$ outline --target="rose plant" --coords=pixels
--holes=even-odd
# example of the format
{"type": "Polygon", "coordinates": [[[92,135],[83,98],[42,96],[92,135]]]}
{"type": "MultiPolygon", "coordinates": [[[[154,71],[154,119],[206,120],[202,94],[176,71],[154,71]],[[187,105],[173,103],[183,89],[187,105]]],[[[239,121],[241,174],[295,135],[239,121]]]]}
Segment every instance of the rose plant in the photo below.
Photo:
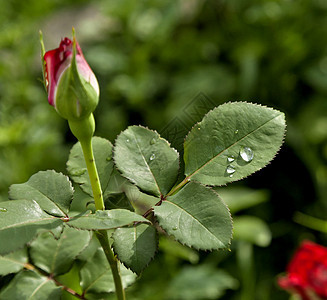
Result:
{"type": "Polygon", "coordinates": [[[278,283],[281,288],[300,295],[303,300],[327,299],[327,248],[310,241],[304,241],[295,253],[287,268],[287,275],[279,278],[278,283]]]}
{"type": "Polygon", "coordinates": [[[61,116],[68,120],[71,131],[79,141],[71,150],[67,164],[68,176],[51,170],[38,172],[25,183],[11,185],[9,193],[9,200],[1,203],[0,214],[0,242],[0,260],[1,264],[0,275],[17,273],[0,293],[0,299],[107,299],[109,293],[116,291],[117,299],[125,299],[125,288],[133,283],[156,255],[159,234],[165,234],[173,237],[182,244],[200,250],[229,249],[232,236],[232,219],[228,208],[217,193],[217,187],[239,180],[261,169],[273,159],[282,144],[285,131],[285,121],[284,114],[276,110],[255,104],[243,102],[230,102],[217,107],[205,115],[202,121],[194,125],[185,139],[183,159],[157,132],[141,126],[131,126],[119,134],[114,144],[100,137],[93,137],[95,126],[93,112],[98,102],[99,90],[96,78],[84,58],[73,33],[73,40],[64,38],[57,49],[45,52],[42,42],[42,57],[45,84],[49,102],[61,116]],[[182,158],[185,164],[179,164],[182,158]]]}

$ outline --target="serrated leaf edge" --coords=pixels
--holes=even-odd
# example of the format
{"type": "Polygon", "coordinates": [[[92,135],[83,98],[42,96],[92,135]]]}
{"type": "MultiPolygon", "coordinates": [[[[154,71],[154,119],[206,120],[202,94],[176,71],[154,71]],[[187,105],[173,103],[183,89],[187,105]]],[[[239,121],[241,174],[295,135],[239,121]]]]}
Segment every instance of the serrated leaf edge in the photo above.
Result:
{"type": "MultiPolygon", "coordinates": [[[[120,132],[115,141],[113,148],[113,157],[115,165],[117,169],[121,174],[121,175],[127,179],[133,184],[135,185],[141,190],[145,193],[149,194],[149,192],[142,189],[138,186],[134,179],[131,178],[123,172],[121,171],[117,165],[115,157],[115,152],[118,138],[126,131],[131,128],[134,127],[138,127],[149,130],[149,131],[153,132],[158,135],[158,138],[164,141],[169,147],[171,149],[177,154],[178,162],[178,171],[180,168],[180,155],[178,151],[173,147],[171,145],[169,141],[162,137],[160,135],[156,130],[149,129],[147,126],[137,125],[132,125],[130,126],[129,126],[124,130],[120,132]]],[[[156,185],[158,189],[159,195],[153,195],[157,197],[164,196],[159,188],[159,187],[155,178],[147,162],[145,161],[146,164],[155,181],[156,185]]],[[[177,175],[177,177],[174,184],[175,184],[178,177],[177,175]]],[[[145,157],[144,155],[141,156],[145,157]]]]}
{"type": "MultiPolygon", "coordinates": [[[[115,248],[115,234],[116,230],[112,235],[112,238],[114,241],[112,245],[112,247],[119,260],[125,267],[138,275],[140,275],[141,274],[143,270],[145,270],[154,259],[159,250],[159,239],[157,230],[154,228],[156,232],[155,236],[156,246],[156,250],[153,255],[150,259],[147,264],[145,264],[143,268],[138,272],[132,268],[132,266],[121,260],[119,255],[115,248]]],[[[150,224],[149,226],[151,226],[150,224]]]]}
{"type": "MultiPolygon", "coordinates": [[[[56,171],[52,169],[50,170],[40,171],[34,174],[25,182],[18,184],[12,184],[9,188],[9,195],[8,199],[12,201],[19,200],[21,199],[15,199],[10,197],[11,190],[14,185],[18,185],[27,184],[32,177],[38,174],[42,173],[46,173],[51,172],[58,175],[58,174],[64,176],[69,184],[70,188],[71,188],[72,194],[70,198],[70,201],[68,211],[67,213],[63,211],[61,207],[44,193],[37,189],[33,186],[29,185],[31,187],[36,191],[47,198],[50,202],[54,204],[58,209],[60,211],[63,213],[63,216],[59,216],[52,214],[49,212],[45,210],[40,207],[40,209],[44,211],[46,213],[54,217],[59,218],[66,216],[70,210],[70,206],[73,200],[73,197],[75,190],[73,186],[71,181],[70,181],[69,177],[61,172],[56,172],[56,171]]],[[[40,206],[35,200],[31,200],[34,201],[40,206]]]]}
{"type": "MultiPolygon", "coordinates": [[[[183,145],[184,149],[184,154],[185,152],[185,144],[186,140],[193,129],[198,126],[202,124],[201,123],[207,116],[210,113],[216,109],[223,106],[230,105],[236,105],[241,103],[244,104],[249,104],[255,106],[264,108],[275,112],[279,112],[281,114],[278,117],[282,116],[284,121],[286,120],[285,115],[284,113],[276,109],[263,105],[255,103],[244,101],[231,101],[224,103],[212,109],[205,114],[201,121],[198,122],[193,125],[191,129],[186,136],[185,136],[183,145]]],[[[261,168],[258,169],[250,174],[243,177],[237,179],[233,179],[227,183],[225,184],[220,185],[210,184],[205,184],[203,185],[210,186],[225,186],[230,183],[232,182],[236,182],[254,174],[270,164],[271,162],[276,156],[279,152],[284,142],[286,134],[286,129],[287,125],[285,121],[284,124],[284,129],[283,134],[280,145],[276,151],[275,155],[261,168]]],[[[192,176],[197,172],[205,165],[209,162],[206,162],[204,165],[199,168],[194,172],[192,174],[188,175],[184,174],[190,179],[190,181],[196,182],[200,182],[192,179],[192,176]]],[[[268,121],[263,124],[263,125],[271,121],[277,117],[274,117],[268,121]]],[[[220,155],[220,153],[213,157],[210,161],[220,155]]],[[[233,145],[230,145],[229,147],[223,150],[224,151],[233,145]]],[[[243,136],[243,138],[237,141],[238,142],[244,138],[243,136]]]]}
{"type": "MultiPolygon", "coordinates": [[[[212,191],[217,196],[227,209],[228,213],[231,223],[231,230],[232,232],[231,237],[227,245],[227,247],[223,248],[213,248],[215,247],[209,248],[203,248],[197,247],[193,245],[189,244],[185,242],[185,243],[179,240],[174,234],[167,231],[167,229],[158,222],[158,224],[168,235],[173,237],[176,241],[183,245],[193,249],[200,250],[208,251],[219,250],[225,250],[230,248],[229,246],[231,245],[233,234],[233,220],[229,208],[216,191],[210,188],[210,186],[203,184],[197,181],[191,181],[198,184],[212,191]]],[[[154,215],[158,221],[158,219],[155,210],[153,210],[154,215]]],[[[183,187],[184,188],[188,183],[183,187]]],[[[180,190],[177,192],[178,193],[180,190]]]]}

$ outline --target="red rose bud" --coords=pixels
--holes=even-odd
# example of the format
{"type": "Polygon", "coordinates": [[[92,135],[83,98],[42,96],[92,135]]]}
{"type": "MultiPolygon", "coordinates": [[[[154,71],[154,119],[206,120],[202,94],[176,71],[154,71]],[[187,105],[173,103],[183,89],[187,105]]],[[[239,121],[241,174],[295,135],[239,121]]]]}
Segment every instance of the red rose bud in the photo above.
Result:
{"type": "Polygon", "coordinates": [[[64,119],[76,121],[90,116],[97,106],[99,98],[99,88],[97,80],[94,74],[86,61],[78,44],[74,36],[72,41],[67,38],[63,38],[58,48],[49,51],[44,54],[44,47],[41,39],[44,78],[47,91],[49,104],[51,104],[64,119]]]}
{"type": "Polygon", "coordinates": [[[317,299],[317,296],[323,299],[327,299],[327,248],[309,241],[304,241],[294,255],[287,268],[287,276],[279,278],[278,283],[281,288],[294,292],[300,295],[303,300],[317,299]]]}

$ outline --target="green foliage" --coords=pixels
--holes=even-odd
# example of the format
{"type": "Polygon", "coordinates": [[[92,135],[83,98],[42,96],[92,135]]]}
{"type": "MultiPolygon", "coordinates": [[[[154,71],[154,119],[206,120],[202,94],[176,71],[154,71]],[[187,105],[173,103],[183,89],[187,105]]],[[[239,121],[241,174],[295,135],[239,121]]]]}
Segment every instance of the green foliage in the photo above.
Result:
{"type": "Polygon", "coordinates": [[[30,255],[32,260],[36,266],[49,274],[56,276],[68,272],[77,256],[80,254],[89,243],[92,236],[89,231],[80,231],[67,227],[65,227],[59,239],[55,239],[53,235],[49,232],[45,232],[39,235],[30,245],[30,255]]]}
{"type": "Polygon", "coordinates": [[[125,209],[115,209],[111,210],[97,211],[94,214],[90,211],[86,212],[82,214],[71,217],[67,223],[67,225],[78,229],[91,230],[107,230],[132,225],[137,222],[141,222],[150,223],[150,222],[141,216],[130,211],[125,209]]]}
{"type": "Polygon", "coordinates": [[[266,202],[269,200],[269,192],[266,190],[261,190],[257,189],[255,190],[243,187],[235,187],[217,187],[213,189],[221,196],[225,203],[228,207],[232,214],[234,214],[238,212],[266,202]]]}
{"type": "Polygon", "coordinates": [[[0,265],[1,263],[0,274],[1,276],[6,275],[12,273],[17,273],[24,268],[25,265],[28,261],[27,253],[26,248],[22,248],[24,249],[19,250],[3,256],[0,256],[0,265]]]}
{"type": "Polygon", "coordinates": [[[113,236],[114,241],[113,245],[114,249],[117,254],[119,259],[129,268],[133,271],[138,274],[145,268],[154,257],[157,250],[157,234],[156,229],[152,227],[144,224],[138,225],[140,226],[129,228],[118,228],[115,232],[113,236]]]}
{"type": "Polygon", "coordinates": [[[40,171],[29,179],[26,183],[20,184],[15,184],[10,187],[9,195],[10,199],[15,200],[25,199],[26,200],[36,201],[44,211],[53,216],[64,217],[67,215],[73,196],[73,188],[68,178],[62,174],[59,174],[54,171],[40,171]]]}
{"type": "Polygon", "coordinates": [[[271,240],[271,232],[269,228],[266,223],[259,218],[252,216],[248,216],[244,215],[233,218],[234,235],[234,238],[247,241],[251,243],[262,247],[266,247],[270,244],[271,240]]]}
{"type": "Polygon", "coordinates": [[[185,150],[184,154],[185,166],[185,175],[191,180],[199,181],[204,184],[215,185],[223,185],[229,182],[241,179],[251,174],[265,166],[275,155],[282,144],[285,130],[285,122],[284,115],[278,111],[252,104],[246,103],[228,103],[218,107],[207,114],[202,121],[192,128],[185,141],[185,150]]]}
{"type": "MultiPolygon", "coordinates": [[[[232,219],[228,208],[213,188],[203,184],[222,184],[232,180],[235,172],[238,179],[257,171],[272,159],[281,145],[285,127],[283,115],[277,111],[252,104],[235,102],[223,105],[211,111],[187,135],[184,154],[186,178],[176,183],[179,167],[179,154],[157,133],[141,126],[132,126],[120,134],[114,147],[105,139],[94,137],[92,143],[103,189],[109,206],[118,207],[107,210],[85,211],[86,207],[72,205],[72,201],[92,201],[92,187],[86,171],[82,149],[79,143],[73,146],[67,164],[68,171],[76,187],[75,191],[68,177],[54,171],[42,171],[32,176],[26,183],[11,185],[10,196],[12,201],[2,202],[0,226],[0,238],[8,239],[13,234],[11,241],[0,246],[0,253],[5,254],[28,244],[28,263],[25,255],[21,258],[6,256],[0,257],[5,263],[4,274],[20,271],[2,292],[5,296],[16,297],[21,291],[16,292],[10,287],[13,281],[33,292],[36,288],[44,295],[56,297],[60,294],[53,284],[62,285],[66,290],[61,296],[70,298],[69,293],[82,294],[88,299],[102,297],[113,291],[115,286],[111,269],[103,249],[91,242],[92,232],[110,237],[113,248],[121,262],[121,276],[125,287],[133,283],[137,277],[149,264],[157,252],[158,242],[156,223],[163,230],[182,244],[200,250],[213,250],[229,248],[232,236],[232,219]],[[229,173],[228,168],[235,161],[239,169],[229,173]],[[54,282],[46,282],[39,288],[47,276],[54,278],[54,282]],[[34,280],[32,285],[25,287],[28,280],[34,280]],[[30,271],[21,271],[27,264],[30,271]],[[71,206],[79,209],[71,212],[71,206]],[[124,177],[136,185],[126,182],[124,177]],[[227,124],[228,119],[233,126],[227,124]]],[[[219,297],[226,288],[235,288],[235,281],[222,271],[215,271],[199,267],[190,279],[188,271],[177,276],[167,293],[171,299],[180,298],[179,290],[188,299],[188,293],[181,286],[195,279],[198,283],[208,275],[221,283],[213,290],[208,280],[201,294],[212,289],[212,294],[203,296],[209,298],[219,297]]],[[[270,232],[265,223],[258,218],[242,216],[235,219],[235,237],[262,246],[267,246],[270,241],[270,232]]],[[[185,258],[191,254],[180,249],[185,258]]],[[[243,207],[254,205],[252,201],[243,207]]]]}
{"type": "Polygon", "coordinates": [[[173,196],[169,196],[161,205],[154,208],[155,215],[158,219],[159,223],[168,234],[172,235],[183,244],[199,249],[208,250],[226,248],[229,246],[232,234],[232,226],[231,217],[227,208],[216,193],[208,188],[197,183],[191,182],[173,196]]]}
{"type": "Polygon", "coordinates": [[[132,126],[127,129],[118,136],[114,150],[114,155],[115,163],[123,176],[127,178],[137,185],[142,190],[156,196],[166,195],[170,190],[177,178],[179,166],[179,157],[177,151],[172,149],[167,141],[161,138],[157,133],[145,128],[136,126],[132,126]]]}
{"type": "MultiPolygon", "coordinates": [[[[81,285],[86,296],[87,300],[89,294],[106,293],[113,292],[115,289],[112,275],[110,267],[108,264],[102,249],[99,248],[95,253],[92,258],[90,258],[82,268],[80,272],[81,276],[81,285]]],[[[126,287],[135,281],[136,275],[122,265],[120,265],[123,284],[126,287]]]]}
{"type": "Polygon", "coordinates": [[[61,300],[61,287],[56,286],[54,282],[46,277],[39,274],[33,271],[25,270],[17,274],[17,275],[3,291],[1,291],[0,296],[3,299],[14,299],[12,300],[26,299],[37,300],[48,299],[61,300]]]}
{"type": "Polygon", "coordinates": [[[49,215],[43,211],[35,201],[23,200],[16,200],[14,201],[1,202],[2,211],[1,209],[0,228],[0,240],[5,241],[0,244],[0,254],[5,254],[23,247],[27,243],[31,241],[41,230],[50,230],[62,224],[61,220],[49,215]]]}
{"type": "MultiPolygon", "coordinates": [[[[0,201],[6,201],[9,184],[25,182],[38,170],[55,169],[64,173],[68,152],[73,142],[67,126],[48,106],[42,84],[34,79],[42,77],[39,59],[38,29],[42,29],[47,36],[49,48],[58,46],[59,38],[70,35],[72,25],[76,27],[78,37],[86,58],[98,77],[101,88],[101,97],[97,114],[97,134],[112,140],[129,124],[142,124],[161,132],[177,115],[184,128],[183,137],[195,122],[199,121],[209,109],[231,99],[249,100],[274,107],[286,113],[288,121],[286,144],[277,160],[266,170],[225,188],[214,188],[235,216],[254,215],[265,221],[272,233],[271,246],[263,250],[254,246],[255,272],[247,276],[255,283],[257,299],[286,299],[286,295],[277,290],[274,278],[277,273],[282,271],[294,248],[304,236],[326,244],[326,237],[314,230],[323,228],[324,224],[310,225],[304,220],[295,225],[292,216],[296,210],[323,220],[326,214],[327,187],[326,146],[326,52],[323,37],[326,33],[326,3],[320,0],[288,1],[266,0],[236,1],[162,1],[108,1],[102,0],[92,3],[82,0],[55,1],[15,0],[1,2],[0,21],[3,29],[0,33],[0,162],[0,201]],[[200,91],[212,102],[212,106],[204,105],[195,97],[200,91]],[[260,198],[256,193],[258,188],[268,189],[270,194],[260,198]],[[245,185],[253,189],[235,191],[245,185]],[[189,108],[192,104],[195,109],[190,113],[189,108]]],[[[160,299],[163,289],[173,281],[181,264],[190,260],[175,257],[166,247],[157,254],[159,262],[153,261],[143,274],[148,286],[137,283],[140,290],[130,294],[130,298],[145,300],[149,290],[160,299]],[[164,279],[155,276],[159,271],[164,279]]],[[[129,198],[122,192],[129,183],[118,175],[112,181],[116,194],[107,191],[107,209],[117,208],[133,199],[140,205],[128,208],[142,214],[159,200],[129,188],[129,198]]],[[[74,185],[75,191],[71,210],[82,212],[92,199],[74,185]]],[[[235,247],[231,244],[232,253],[218,267],[228,269],[233,276],[238,277],[239,270],[233,254],[235,247]]],[[[212,259],[211,264],[221,260],[220,253],[201,253],[201,259],[212,259]]],[[[174,130],[168,138],[175,148],[174,130]]],[[[153,299],[151,292],[147,299],[153,299]]],[[[0,281],[6,283],[6,277],[0,281]]]]}
{"type": "MultiPolygon", "coordinates": [[[[92,139],[92,143],[94,151],[94,155],[100,179],[102,190],[105,191],[108,185],[111,175],[113,171],[112,150],[112,144],[107,140],[99,137],[95,137],[92,139]]],[[[83,154],[82,148],[79,142],[72,147],[67,164],[67,170],[69,175],[74,182],[79,184],[79,185],[83,191],[91,196],[93,196],[90,180],[88,175],[86,166],[83,154]]]]}
{"type": "Polygon", "coordinates": [[[181,269],[179,273],[178,273],[174,282],[169,288],[167,294],[169,299],[176,300],[185,300],[216,299],[222,296],[226,289],[236,289],[238,286],[238,282],[227,273],[221,270],[218,270],[209,265],[195,266],[188,266],[181,269]]]}

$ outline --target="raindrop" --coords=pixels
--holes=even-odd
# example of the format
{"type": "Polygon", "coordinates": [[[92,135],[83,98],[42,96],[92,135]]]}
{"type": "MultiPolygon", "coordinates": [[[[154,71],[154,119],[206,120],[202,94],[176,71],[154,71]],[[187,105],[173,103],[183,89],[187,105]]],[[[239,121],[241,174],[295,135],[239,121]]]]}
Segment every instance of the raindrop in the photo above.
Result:
{"type": "Polygon", "coordinates": [[[228,165],[226,169],[226,173],[230,175],[234,173],[235,173],[235,167],[231,165],[228,165]]]}
{"type": "Polygon", "coordinates": [[[238,134],[239,130],[237,128],[234,132],[234,134],[238,134]]]}
{"type": "Polygon", "coordinates": [[[241,147],[240,152],[241,153],[239,153],[242,159],[246,162],[251,162],[253,160],[254,154],[251,148],[247,147],[241,147]]]}
{"type": "Polygon", "coordinates": [[[150,146],[151,145],[155,144],[157,139],[156,138],[152,138],[150,142],[150,146]]]}
{"type": "Polygon", "coordinates": [[[106,158],[107,161],[111,161],[112,160],[112,156],[111,155],[106,158]]]}
{"type": "Polygon", "coordinates": [[[233,174],[230,174],[229,177],[232,178],[233,176],[233,174]]]}
{"type": "Polygon", "coordinates": [[[76,176],[80,176],[86,173],[87,169],[85,167],[84,169],[76,170],[72,171],[71,174],[71,175],[76,176]]]}
{"type": "Polygon", "coordinates": [[[150,157],[150,161],[153,161],[155,158],[155,154],[153,153],[150,157]]]}
{"type": "Polygon", "coordinates": [[[171,229],[176,230],[178,229],[178,228],[176,226],[171,229]]]}
{"type": "Polygon", "coordinates": [[[234,161],[235,160],[234,156],[228,156],[227,159],[228,162],[230,163],[234,161]]]}
{"type": "Polygon", "coordinates": [[[7,212],[7,209],[5,208],[0,208],[0,212],[7,212]]]}
{"type": "Polygon", "coordinates": [[[131,141],[128,139],[126,139],[126,142],[129,143],[131,141]]]}

